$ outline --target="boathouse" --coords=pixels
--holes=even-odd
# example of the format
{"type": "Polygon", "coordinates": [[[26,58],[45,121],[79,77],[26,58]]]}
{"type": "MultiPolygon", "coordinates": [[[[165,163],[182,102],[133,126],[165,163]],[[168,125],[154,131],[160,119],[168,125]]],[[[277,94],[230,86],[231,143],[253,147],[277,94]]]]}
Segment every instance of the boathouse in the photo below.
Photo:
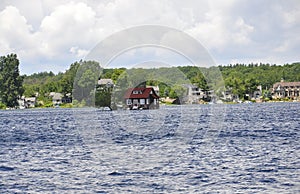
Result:
{"type": "Polygon", "coordinates": [[[154,87],[148,87],[146,88],[130,88],[126,91],[124,96],[126,107],[131,110],[134,109],[158,109],[159,107],[159,96],[158,96],[153,88],[154,87]]]}

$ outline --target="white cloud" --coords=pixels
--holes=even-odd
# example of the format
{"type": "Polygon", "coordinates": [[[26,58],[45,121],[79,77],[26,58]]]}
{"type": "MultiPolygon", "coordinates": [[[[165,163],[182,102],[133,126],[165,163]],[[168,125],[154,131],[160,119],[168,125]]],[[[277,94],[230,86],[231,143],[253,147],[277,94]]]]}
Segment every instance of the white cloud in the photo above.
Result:
{"type": "Polygon", "coordinates": [[[300,33],[300,9],[300,2],[296,0],[278,1],[238,1],[234,0],[226,1],[219,0],[209,1],[173,1],[169,0],[155,1],[125,0],[105,1],[79,0],[29,0],[25,2],[14,0],[5,0],[0,2],[0,52],[2,56],[11,52],[17,53],[21,61],[22,68],[25,73],[47,69],[44,65],[49,64],[57,64],[56,69],[65,69],[73,62],[80,59],[99,42],[115,32],[138,25],[153,24],[167,26],[181,30],[195,38],[207,48],[216,60],[226,64],[233,59],[242,60],[247,59],[251,60],[276,59],[280,61],[287,60],[287,62],[299,60],[300,39],[298,38],[300,33]]]}
{"type": "Polygon", "coordinates": [[[81,49],[75,46],[76,47],[71,47],[69,51],[73,54],[74,54],[79,58],[83,58],[87,55],[89,51],[87,50],[81,49]]]}
{"type": "Polygon", "coordinates": [[[74,3],[72,2],[67,4],[56,7],[52,13],[44,18],[41,24],[40,30],[38,33],[42,43],[46,46],[42,47],[45,53],[51,52],[55,56],[62,52],[67,52],[71,44],[85,47],[89,46],[92,42],[93,33],[93,29],[95,22],[95,13],[92,8],[84,3],[74,3]]]}
{"type": "Polygon", "coordinates": [[[17,8],[12,6],[7,6],[4,10],[0,12],[0,24],[1,22],[0,29],[0,40],[2,44],[0,44],[0,52],[8,52],[11,50],[16,50],[26,47],[24,48],[29,48],[32,44],[32,26],[28,24],[26,18],[20,14],[19,10],[17,8]]]}
{"type": "Polygon", "coordinates": [[[251,42],[251,38],[250,40],[249,35],[254,29],[254,27],[247,24],[245,22],[240,16],[236,21],[235,23],[235,27],[237,30],[237,31],[233,33],[232,40],[233,41],[239,44],[246,44],[251,42]]]}

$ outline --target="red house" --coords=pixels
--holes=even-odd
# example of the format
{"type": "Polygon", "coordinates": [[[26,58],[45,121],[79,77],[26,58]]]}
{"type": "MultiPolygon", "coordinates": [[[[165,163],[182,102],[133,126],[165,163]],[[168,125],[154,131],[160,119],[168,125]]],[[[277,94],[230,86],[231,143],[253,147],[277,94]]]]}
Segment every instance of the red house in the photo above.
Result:
{"type": "Polygon", "coordinates": [[[158,109],[159,107],[159,97],[151,86],[147,88],[128,88],[124,96],[126,106],[131,110],[134,109],[158,109]]]}

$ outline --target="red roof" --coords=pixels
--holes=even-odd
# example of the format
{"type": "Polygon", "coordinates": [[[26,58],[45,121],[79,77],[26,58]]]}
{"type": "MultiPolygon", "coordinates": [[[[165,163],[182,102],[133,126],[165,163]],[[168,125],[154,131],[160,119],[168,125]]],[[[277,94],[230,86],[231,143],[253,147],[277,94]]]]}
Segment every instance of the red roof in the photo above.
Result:
{"type": "Polygon", "coordinates": [[[127,91],[125,93],[124,98],[129,99],[145,99],[149,97],[151,94],[153,98],[158,99],[159,97],[155,92],[153,88],[151,87],[148,88],[131,88],[127,89],[127,91]],[[152,94],[151,92],[152,90],[152,94]]]}

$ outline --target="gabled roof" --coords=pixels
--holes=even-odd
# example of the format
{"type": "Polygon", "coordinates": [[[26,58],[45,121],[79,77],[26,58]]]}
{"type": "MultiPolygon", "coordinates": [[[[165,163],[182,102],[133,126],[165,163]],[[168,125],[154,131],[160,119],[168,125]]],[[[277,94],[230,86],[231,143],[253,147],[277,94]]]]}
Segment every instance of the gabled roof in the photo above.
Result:
{"type": "Polygon", "coordinates": [[[111,79],[102,79],[98,80],[98,85],[105,85],[109,84],[113,85],[113,80],[111,79]]]}
{"type": "Polygon", "coordinates": [[[273,87],[273,88],[277,88],[279,86],[284,87],[299,86],[300,86],[300,82],[278,82],[274,84],[273,87]]]}
{"type": "MultiPolygon", "coordinates": [[[[183,84],[181,85],[187,88],[198,88],[196,85],[192,84],[183,84]]],[[[199,87],[199,89],[200,89],[200,88],[199,87]]]]}
{"type": "Polygon", "coordinates": [[[155,92],[153,88],[151,87],[147,88],[131,88],[127,89],[127,91],[125,93],[124,98],[129,99],[129,98],[132,99],[145,99],[149,97],[150,95],[154,98],[158,99],[159,97],[155,92]],[[135,91],[137,91],[137,93],[132,93],[135,91]]]}
{"type": "Polygon", "coordinates": [[[63,96],[63,94],[59,93],[54,93],[52,97],[52,100],[61,100],[63,96]]]}
{"type": "Polygon", "coordinates": [[[36,97],[27,97],[29,98],[25,98],[25,101],[30,102],[28,101],[32,102],[35,102],[36,101],[36,97]]]}

